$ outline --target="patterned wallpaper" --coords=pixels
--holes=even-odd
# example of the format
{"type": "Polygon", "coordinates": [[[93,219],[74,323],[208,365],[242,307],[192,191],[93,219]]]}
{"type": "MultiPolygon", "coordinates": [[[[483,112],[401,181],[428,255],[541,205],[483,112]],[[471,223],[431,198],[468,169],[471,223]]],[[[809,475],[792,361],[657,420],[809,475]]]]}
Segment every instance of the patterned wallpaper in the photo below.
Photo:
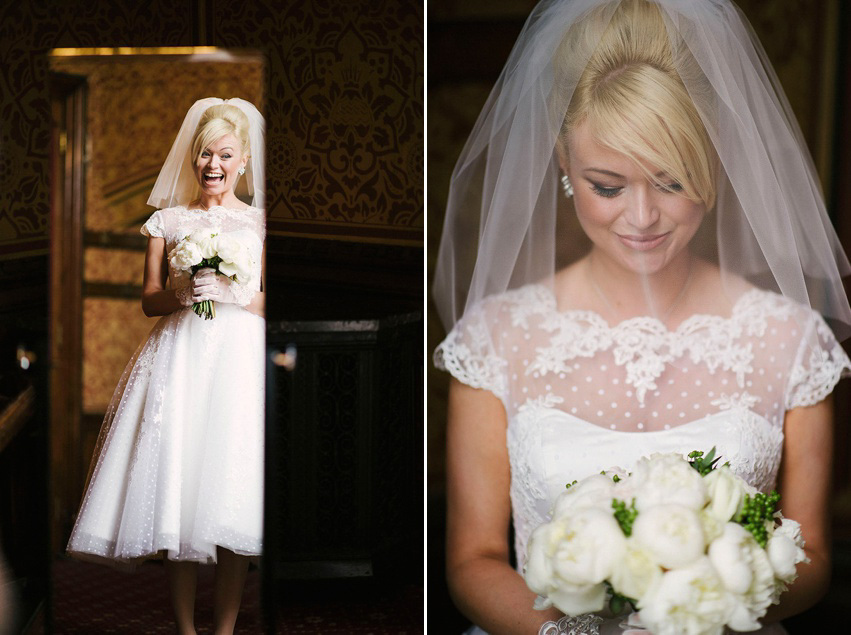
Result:
{"type": "Polygon", "coordinates": [[[229,3],[227,12],[215,12],[213,39],[218,46],[263,45],[270,59],[268,157],[270,177],[279,185],[269,196],[269,230],[278,232],[416,244],[422,241],[424,220],[423,199],[423,29],[420,3],[410,0],[377,0],[356,2],[290,2],[281,10],[279,2],[229,3]]]}
{"type": "Polygon", "coordinates": [[[84,0],[44,3],[33,0],[15,3],[7,2],[0,4],[0,80],[4,89],[0,92],[0,204],[0,258],[19,257],[36,253],[46,253],[49,206],[49,166],[50,112],[47,52],[53,47],[98,46],[122,44],[136,46],[175,45],[188,41],[191,36],[187,17],[190,3],[179,4],[164,0],[155,0],[145,4],[84,0]]]}
{"type": "Polygon", "coordinates": [[[419,245],[423,236],[423,19],[421,3],[415,0],[360,0],[337,3],[309,0],[281,3],[270,0],[236,3],[213,0],[153,1],[139,4],[130,0],[70,0],[59,4],[28,1],[0,5],[0,151],[0,259],[46,251],[49,185],[48,162],[50,118],[46,52],[55,47],[209,45],[260,50],[268,59],[266,83],[269,161],[268,210],[272,232],[419,245]]]}

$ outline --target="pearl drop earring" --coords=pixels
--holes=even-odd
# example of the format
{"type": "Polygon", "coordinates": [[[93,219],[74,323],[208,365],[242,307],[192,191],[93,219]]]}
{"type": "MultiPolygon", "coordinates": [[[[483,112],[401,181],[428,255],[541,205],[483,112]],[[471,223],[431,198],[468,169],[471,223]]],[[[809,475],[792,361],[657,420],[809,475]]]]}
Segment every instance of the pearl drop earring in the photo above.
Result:
{"type": "Polygon", "coordinates": [[[567,175],[562,175],[560,179],[563,187],[564,193],[567,198],[571,198],[574,194],[574,190],[572,185],[567,175]]]}

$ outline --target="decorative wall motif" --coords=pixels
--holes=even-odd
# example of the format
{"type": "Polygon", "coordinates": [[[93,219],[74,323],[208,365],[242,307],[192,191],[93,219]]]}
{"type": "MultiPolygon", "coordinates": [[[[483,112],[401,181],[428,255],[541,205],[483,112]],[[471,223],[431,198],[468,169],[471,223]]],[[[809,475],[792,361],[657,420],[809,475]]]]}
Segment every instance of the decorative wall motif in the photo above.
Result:
{"type": "Polygon", "coordinates": [[[334,3],[305,0],[288,3],[282,11],[274,2],[256,2],[215,13],[214,38],[217,46],[261,45],[269,54],[268,147],[270,177],[279,185],[268,195],[269,227],[271,232],[417,244],[423,236],[423,40],[421,4],[413,0],[393,0],[334,3]]]}
{"type": "Polygon", "coordinates": [[[46,52],[57,47],[210,45],[263,51],[267,58],[267,98],[270,231],[418,245],[423,237],[423,4],[414,0],[357,1],[336,3],[306,0],[282,4],[267,0],[245,3],[227,3],[214,0],[153,1],[141,4],[127,0],[77,0],[45,4],[32,0],[0,6],[0,135],[0,259],[46,250],[49,188],[48,160],[50,118],[46,52]],[[326,117],[335,124],[324,129],[317,119],[326,117]]]}
{"type": "Polygon", "coordinates": [[[317,471],[316,485],[317,505],[316,545],[321,546],[332,544],[343,548],[356,547],[364,541],[365,511],[359,504],[365,501],[361,490],[365,481],[360,473],[364,444],[362,437],[370,432],[364,429],[361,412],[365,380],[359,377],[359,351],[330,351],[326,353],[316,353],[317,406],[316,421],[317,464],[326,468],[317,471]],[[344,524],[338,521],[342,518],[348,519],[344,524]]]}
{"type": "Polygon", "coordinates": [[[50,113],[47,51],[56,47],[127,45],[131,46],[176,45],[189,41],[189,22],[191,2],[177,4],[164,0],[143,3],[80,0],[58,3],[33,2],[1,3],[0,8],[0,82],[3,86],[0,96],[0,212],[0,259],[36,250],[46,253],[49,206],[49,169],[50,113]]]}

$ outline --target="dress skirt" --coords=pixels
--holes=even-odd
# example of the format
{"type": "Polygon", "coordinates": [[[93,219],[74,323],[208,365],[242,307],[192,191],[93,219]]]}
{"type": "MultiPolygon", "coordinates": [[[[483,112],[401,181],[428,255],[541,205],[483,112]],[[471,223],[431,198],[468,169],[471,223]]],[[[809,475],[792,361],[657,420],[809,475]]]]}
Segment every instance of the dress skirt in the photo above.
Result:
{"type": "Polygon", "coordinates": [[[68,546],[71,555],[130,562],[166,551],[168,559],[215,563],[217,545],[242,555],[258,555],[262,552],[265,358],[265,319],[235,305],[216,303],[216,318],[206,321],[187,308],[161,318],[126,367],[107,410],[87,488],[68,546]]]}

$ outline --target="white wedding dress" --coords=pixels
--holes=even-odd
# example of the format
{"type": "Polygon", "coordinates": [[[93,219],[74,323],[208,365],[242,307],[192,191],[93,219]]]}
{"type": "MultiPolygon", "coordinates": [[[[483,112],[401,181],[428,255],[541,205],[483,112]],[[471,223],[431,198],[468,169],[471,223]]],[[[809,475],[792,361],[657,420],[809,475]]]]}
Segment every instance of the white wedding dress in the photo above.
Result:
{"type": "MultiPolygon", "coordinates": [[[[518,569],[522,569],[527,541],[533,529],[548,519],[551,505],[566,484],[614,466],[629,470],[640,457],[656,452],[716,451],[737,473],[763,492],[774,488],[782,453],[784,412],[824,400],[851,363],[821,316],[773,293],[752,288],[738,298],[730,316],[693,315],[671,332],[656,318],[638,317],[610,327],[597,313],[581,310],[558,311],[550,288],[532,284],[487,299],[465,315],[435,352],[435,363],[465,384],[493,392],[505,405],[508,423],[506,434],[511,470],[510,488],[518,569]]],[[[784,632],[770,627],[759,632],[784,632]]]]}
{"type": "MultiPolygon", "coordinates": [[[[217,545],[243,555],[259,555],[262,550],[265,354],[265,319],[235,304],[216,303],[216,318],[207,321],[186,307],[161,318],[125,368],[107,411],[90,480],[67,549],[76,556],[130,561],[166,550],[170,559],[215,563],[217,545]]],[[[252,262],[251,293],[260,289],[263,244],[265,237],[265,213],[259,209],[235,210],[217,206],[201,212],[180,206],[156,211],[142,228],[143,235],[166,238],[166,253],[195,229],[216,229],[223,233],[232,232],[249,246],[252,262]]],[[[169,285],[173,290],[189,286],[189,274],[169,268],[169,285]]]]}

